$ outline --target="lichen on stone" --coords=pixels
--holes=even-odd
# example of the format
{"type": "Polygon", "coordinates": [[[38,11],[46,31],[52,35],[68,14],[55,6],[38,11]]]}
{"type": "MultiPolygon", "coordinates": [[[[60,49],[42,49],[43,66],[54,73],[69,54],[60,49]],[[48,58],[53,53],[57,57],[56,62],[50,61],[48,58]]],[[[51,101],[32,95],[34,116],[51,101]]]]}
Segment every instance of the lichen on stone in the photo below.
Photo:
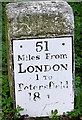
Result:
{"type": "Polygon", "coordinates": [[[33,35],[31,36],[36,36],[40,34],[40,35],[44,35],[48,33],[60,35],[61,34],[65,34],[67,33],[72,34],[74,30],[74,26],[73,23],[74,23],[73,19],[73,15],[71,7],[65,2],[60,2],[56,1],[56,3],[51,3],[51,1],[40,1],[38,2],[35,1],[31,2],[25,2],[11,3],[7,4],[6,8],[6,12],[8,19],[8,20],[10,24],[10,28],[9,28],[11,32],[9,33],[13,38],[15,37],[19,38],[18,37],[28,36],[26,37],[33,35]]]}

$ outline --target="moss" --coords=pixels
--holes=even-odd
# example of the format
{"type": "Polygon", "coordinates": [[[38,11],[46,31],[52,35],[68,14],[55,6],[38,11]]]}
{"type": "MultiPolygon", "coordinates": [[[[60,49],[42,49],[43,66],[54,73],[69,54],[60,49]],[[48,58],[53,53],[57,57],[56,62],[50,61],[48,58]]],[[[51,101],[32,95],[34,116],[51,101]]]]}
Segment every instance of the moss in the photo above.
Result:
{"type": "MultiPolygon", "coordinates": [[[[11,32],[11,37],[17,37],[17,38],[21,36],[30,36],[28,35],[36,36],[37,34],[44,35],[49,34],[47,33],[56,34],[61,34],[63,33],[64,34],[66,29],[67,30],[68,30],[70,34],[70,30],[72,31],[73,29],[71,23],[69,26],[68,23],[70,22],[65,20],[67,19],[62,18],[62,14],[60,13],[58,13],[58,17],[56,14],[39,14],[41,15],[37,14],[31,14],[33,15],[26,14],[24,17],[23,15],[21,19],[20,17],[20,13],[19,16],[17,18],[16,24],[18,24],[14,27],[17,27],[17,30],[14,30],[12,27],[12,25],[10,29],[12,30],[10,30],[11,32]],[[56,21],[55,19],[56,17],[56,21]],[[66,24],[63,24],[64,23],[66,24]]],[[[12,24],[14,22],[15,25],[15,21],[13,21],[9,23],[12,24]]]]}

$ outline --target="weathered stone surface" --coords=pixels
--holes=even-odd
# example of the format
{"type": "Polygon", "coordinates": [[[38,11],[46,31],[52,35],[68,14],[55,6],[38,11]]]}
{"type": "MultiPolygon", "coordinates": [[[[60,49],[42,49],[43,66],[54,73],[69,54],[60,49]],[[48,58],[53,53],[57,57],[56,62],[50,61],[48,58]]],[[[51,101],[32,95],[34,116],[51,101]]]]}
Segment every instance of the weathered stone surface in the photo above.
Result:
{"type": "Polygon", "coordinates": [[[60,2],[56,1],[57,2],[45,1],[34,1],[30,2],[25,2],[11,3],[7,4],[5,9],[6,17],[6,34],[8,54],[9,58],[8,59],[8,64],[9,78],[11,97],[14,99],[13,74],[12,56],[12,44],[11,40],[17,38],[23,38],[44,37],[67,36],[72,35],[73,37],[74,31],[74,21],[72,9],[65,1],[60,2]]]}
{"type": "Polygon", "coordinates": [[[8,29],[8,33],[11,38],[15,37],[17,38],[21,37],[34,36],[50,36],[55,35],[53,36],[62,35],[72,34],[74,29],[73,22],[73,15],[72,10],[69,5],[65,2],[58,2],[54,3],[47,1],[48,2],[43,1],[45,2],[33,2],[15,3],[11,3],[6,6],[7,21],[9,24],[8,29]]]}

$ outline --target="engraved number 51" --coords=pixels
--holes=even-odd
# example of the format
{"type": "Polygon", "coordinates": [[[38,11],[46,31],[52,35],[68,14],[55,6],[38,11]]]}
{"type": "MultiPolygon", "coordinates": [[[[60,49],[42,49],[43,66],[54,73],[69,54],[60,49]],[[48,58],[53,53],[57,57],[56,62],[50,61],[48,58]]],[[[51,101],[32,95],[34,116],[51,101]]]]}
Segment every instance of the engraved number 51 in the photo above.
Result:
{"type": "Polygon", "coordinates": [[[49,46],[48,41],[38,41],[40,42],[36,42],[36,50],[37,52],[41,52],[42,50],[47,51],[49,51],[49,46]]]}

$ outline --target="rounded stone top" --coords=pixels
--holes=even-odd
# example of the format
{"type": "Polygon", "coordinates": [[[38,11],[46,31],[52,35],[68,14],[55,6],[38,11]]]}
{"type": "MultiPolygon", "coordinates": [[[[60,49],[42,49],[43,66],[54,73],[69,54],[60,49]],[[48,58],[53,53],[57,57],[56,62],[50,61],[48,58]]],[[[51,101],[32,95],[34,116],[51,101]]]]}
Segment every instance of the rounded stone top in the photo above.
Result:
{"type": "Polygon", "coordinates": [[[52,14],[57,13],[58,15],[58,12],[63,14],[63,15],[67,17],[67,16],[70,17],[71,17],[72,13],[72,9],[68,3],[64,1],[58,1],[54,2],[50,1],[27,1],[29,2],[24,2],[10,3],[6,5],[6,12],[9,18],[11,18],[11,15],[13,17],[19,14],[19,12],[23,14],[31,14],[29,15],[34,14],[52,14]]]}
{"type": "Polygon", "coordinates": [[[64,1],[54,1],[56,2],[48,1],[27,1],[29,2],[24,2],[8,3],[6,6],[5,10],[7,18],[8,23],[9,21],[10,27],[10,32],[11,36],[15,36],[17,37],[19,33],[19,36],[35,35],[46,34],[46,35],[51,34],[57,35],[68,34],[72,34],[74,31],[74,18],[72,9],[68,3],[64,1]]]}

